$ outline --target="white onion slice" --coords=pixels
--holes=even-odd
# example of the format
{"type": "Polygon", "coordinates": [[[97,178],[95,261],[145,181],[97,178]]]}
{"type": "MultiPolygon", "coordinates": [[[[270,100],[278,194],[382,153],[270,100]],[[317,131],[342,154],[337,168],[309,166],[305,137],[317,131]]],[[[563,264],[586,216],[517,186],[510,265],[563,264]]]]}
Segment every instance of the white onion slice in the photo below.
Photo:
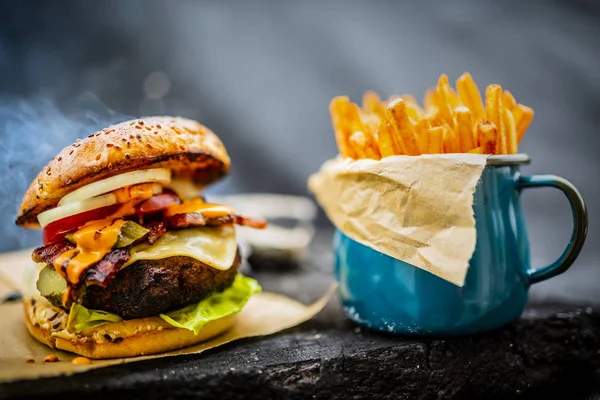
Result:
{"type": "Polygon", "coordinates": [[[112,193],[107,194],[85,200],[81,202],[71,203],[56,207],[41,213],[37,216],[39,222],[42,228],[44,228],[51,223],[64,218],[98,208],[109,206],[117,203],[116,195],[112,193]]]}
{"type": "Polygon", "coordinates": [[[144,183],[155,182],[165,185],[171,183],[171,169],[157,168],[156,169],[140,170],[126,173],[114,176],[98,181],[91,183],[76,190],[66,195],[58,202],[58,206],[79,202],[128,186],[144,183]]]}
{"type": "Polygon", "coordinates": [[[170,189],[176,193],[178,197],[184,200],[188,200],[199,197],[202,190],[202,186],[194,183],[191,179],[179,178],[173,178],[172,180],[166,187],[170,189]]]}
{"type": "MultiPolygon", "coordinates": [[[[64,218],[91,210],[116,204],[118,203],[116,195],[113,193],[109,193],[95,197],[79,202],[65,204],[43,212],[37,216],[39,222],[42,228],[43,228],[51,223],[64,218]]],[[[163,187],[158,184],[153,184],[153,194],[155,195],[163,192],[163,187]]]]}

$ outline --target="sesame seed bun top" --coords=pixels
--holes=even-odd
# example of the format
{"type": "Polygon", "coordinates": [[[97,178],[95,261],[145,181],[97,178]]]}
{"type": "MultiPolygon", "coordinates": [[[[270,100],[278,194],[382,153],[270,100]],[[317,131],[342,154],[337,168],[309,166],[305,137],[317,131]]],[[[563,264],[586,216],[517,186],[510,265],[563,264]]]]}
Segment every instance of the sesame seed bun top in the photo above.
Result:
{"type": "Polygon", "coordinates": [[[174,176],[189,177],[197,183],[205,185],[215,181],[228,172],[230,165],[230,159],[220,139],[210,130],[196,121],[179,117],[164,117],[148,117],[124,122],[108,127],[66,147],[44,167],[31,184],[24,196],[16,223],[26,228],[38,228],[37,214],[55,206],[62,197],[86,184],[126,172],[146,168],[170,168],[174,176]]]}

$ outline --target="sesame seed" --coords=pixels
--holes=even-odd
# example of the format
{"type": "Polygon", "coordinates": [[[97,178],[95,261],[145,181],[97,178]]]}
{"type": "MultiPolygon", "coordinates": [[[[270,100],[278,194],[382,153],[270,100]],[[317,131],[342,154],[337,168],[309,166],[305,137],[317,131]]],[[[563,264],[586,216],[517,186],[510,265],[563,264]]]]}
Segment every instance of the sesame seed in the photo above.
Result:
{"type": "Polygon", "coordinates": [[[75,150],[71,150],[69,153],[69,155],[72,155],[74,151],[75,150]]]}
{"type": "Polygon", "coordinates": [[[29,364],[34,364],[35,362],[35,360],[33,359],[30,359],[26,360],[26,363],[29,364]]]}
{"type": "Polygon", "coordinates": [[[115,146],[113,144],[109,143],[105,145],[107,146],[105,147],[109,147],[108,148],[115,146]]]}
{"type": "Polygon", "coordinates": [[[62,160],[62,157],[58,157],[57,160],[60,161],[62,160]]]}
{"type": "Polygon", "coordinates": [[[160,129],[162,128],[161,125],[157,124],[156,127],[160,129]]]}
{"type": "Polygon", "coordinates": [[[126,153],[125,156],[126,159],[129,159],[130,158],[130,154],[128,153],[126,153]]]}
{"type": "Polygon", "coordinates": [[[101,154],[96,154],[98,155],[94,158],[97,160],[99,160],[101,158],[101,154]]]}
{"type": "Polygon", "coordinates": [[[146,146],[150,149],[152,149],[153,148],[151,144],[149,143],[147,143],[146,146]]]}
{"type": "Polygon", "coordinates": [[[182,145],[179,146],[182,151],[185,151],[187,149],[182,145]]]}
{"type": "Polygon", "coordinates": [[[142,121],[137,122],[141,125],[144,125],[144,122],[142,121]]]}
{"type": "Polygon", "coordinates": [[[140,126],[135,126],[136,129],[142,129],[142,127],[140,126]]]}

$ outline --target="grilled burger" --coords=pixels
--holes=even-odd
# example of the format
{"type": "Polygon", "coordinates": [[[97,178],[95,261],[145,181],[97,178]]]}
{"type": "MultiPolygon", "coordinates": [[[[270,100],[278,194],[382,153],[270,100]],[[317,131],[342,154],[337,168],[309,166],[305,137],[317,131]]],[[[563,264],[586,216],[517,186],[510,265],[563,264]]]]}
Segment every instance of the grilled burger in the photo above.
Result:
{"type": "Polygon", "coordinates": [[[183,118],[153,117],[124,122],[104,129],[66,147],[42,169],[25,194],[16,223],[26,228],[42,228],[44,245],[34,250],[31,258],[41,267],[37,284],[40,295],[25,299],[25,319],[28,330],[35,338],[52,347],[73,352],[91,358],[114,358],[156,353],[180,348],[206,340],[228,329],[250,296],[261,290],[257,282],[238,273],[240,262],[234,224],[264,229],[266,222],[240,216],[224,205],[206,203],[200,189],[227,174],[231,162],[222,143],[214,133],[199,123],[183,118]]]}

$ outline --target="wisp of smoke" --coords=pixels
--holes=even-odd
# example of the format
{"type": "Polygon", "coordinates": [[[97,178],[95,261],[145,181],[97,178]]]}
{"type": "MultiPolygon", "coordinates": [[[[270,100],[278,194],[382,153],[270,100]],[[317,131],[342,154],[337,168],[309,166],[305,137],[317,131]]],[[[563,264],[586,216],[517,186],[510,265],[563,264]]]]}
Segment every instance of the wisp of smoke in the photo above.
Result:
{"type": "Polygon", "coordinates": [[[86,94],[70,100],[69,104],[58,106],[55,101],[47,97],[39,97],[28,99],[0,99],[0,251],[7,251],[40,244],[41,240],[39,231],[26,230],[16,226],[14,222],[23,194],[42,167],[64,147],[70,145],[77,138],[83,138],[92,133],[109,125],[131,118],[108,109],[98,98],[91,94],[86,94]]]}

